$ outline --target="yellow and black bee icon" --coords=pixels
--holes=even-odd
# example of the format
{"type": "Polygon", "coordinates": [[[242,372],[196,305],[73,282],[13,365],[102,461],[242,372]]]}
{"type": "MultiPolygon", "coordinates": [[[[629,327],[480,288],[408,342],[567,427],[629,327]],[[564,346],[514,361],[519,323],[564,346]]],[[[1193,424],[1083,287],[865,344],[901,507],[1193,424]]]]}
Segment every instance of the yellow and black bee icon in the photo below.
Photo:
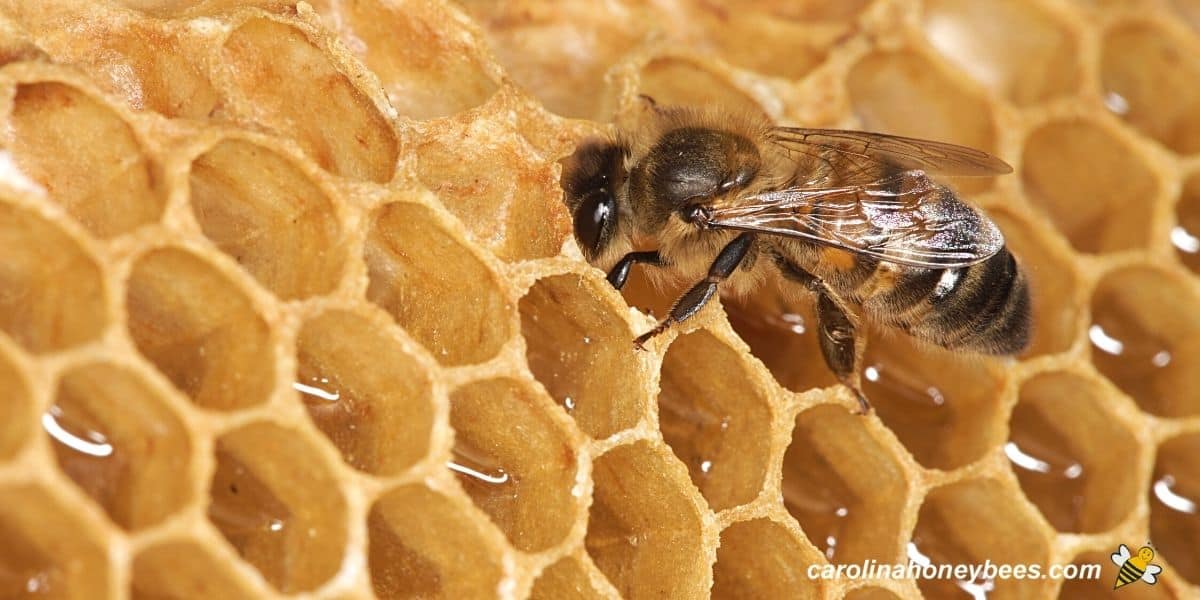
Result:
{"type": "Polygon", "coordinates": [[[1155,556],[1154,550],[1148,545],[1140,547],[1135,556],[1131,556],[1128,546],[1121,544],[1116,552],[1111,554],[1111,561],[1119,567],[1119,571],[1113,587],[1114,590],[1140,579],[1150,585],[1157,583],[1157,576],[1162,570],[1161,566],[1149,563],[1155,556]]]}

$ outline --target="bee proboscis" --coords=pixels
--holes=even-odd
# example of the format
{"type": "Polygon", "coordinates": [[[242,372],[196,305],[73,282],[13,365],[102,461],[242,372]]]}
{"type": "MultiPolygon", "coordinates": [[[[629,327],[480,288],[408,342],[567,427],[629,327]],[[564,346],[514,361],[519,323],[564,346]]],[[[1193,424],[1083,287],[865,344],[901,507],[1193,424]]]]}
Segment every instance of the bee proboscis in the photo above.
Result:
{"type": "Polygon", "coordinates": [[[952,144],[870,132],[778,127],[763,117],[719,110],[660,106],[646,98],[645,109],[632,126],[622,127],[612,139],[588,138],[564,164],[562,183],[565,201],[572,214],[576,238],[589,261],[608,270],[608,281],[621,289],[635,263],[692,282],[658,326],[634,340],[638,348],[657,335],[696,314],[720,287],[734,294],[750,293],[770,277],[782,277],[796,293],[815,294],[818,341],[828,367],[857,395],[862,412],[870,409],[858,380],[864,345],[858,333],[865,318],[943,347],[990,354],[1015,354],[1027,345],[1031,326],[1027,283],[998,228],[987,217],[929,176],[992,176],[1011,172],[1011,167],[988,153],[952,144]]]}

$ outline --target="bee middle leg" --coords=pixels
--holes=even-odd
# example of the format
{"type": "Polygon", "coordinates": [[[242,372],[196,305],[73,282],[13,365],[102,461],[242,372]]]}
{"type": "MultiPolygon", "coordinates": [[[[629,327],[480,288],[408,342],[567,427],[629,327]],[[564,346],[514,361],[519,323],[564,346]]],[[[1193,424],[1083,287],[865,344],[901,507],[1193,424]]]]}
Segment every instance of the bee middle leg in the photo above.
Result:
{"type": "Polygon", "coordinates": [[[861,348],[854,324],[849,318],[845,310],[825,291],[817,291],[817,307],[818,341],[826,364],[839,380],[856,395],[861,415],[870,412],[871,406],[861,389],[860,371],[859,367],[862,357],[861,348]]]}
{"type": "Polygon", "coordinates": [[[667,317],[651,330],[637,337],[634,341],[635,348],[643,349],[646,342],[665,331],[672,325],[682,322],[695,315],[711,298],[717,290],[718,284],[732,275],[744,259],[752,244],[753,234],[745,233],[737,237],[723,248],[710,267],[707,276],[677,299],[667,317]]]}
{"type": "Polygon", "coordinates": [[[860,414],[869,413],[871,406],[861,389],[860,368],[864,347],[856,333],[856,327],[845,304],[822,280],[797,266],[785,261],[780,265],[786,277],[802,284],[816,294],[816,317],[819,346],[826,364],[842,384],[854,393],[859,403],[860,414]]]}

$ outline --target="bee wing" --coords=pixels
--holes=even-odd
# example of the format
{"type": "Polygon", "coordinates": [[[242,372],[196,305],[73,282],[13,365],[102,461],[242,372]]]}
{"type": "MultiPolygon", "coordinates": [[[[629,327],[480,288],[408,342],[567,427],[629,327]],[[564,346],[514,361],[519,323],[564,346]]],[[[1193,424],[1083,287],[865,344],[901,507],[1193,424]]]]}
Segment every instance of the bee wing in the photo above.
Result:
{"type": "Polygon", "coordinates": [[[984,151],[948,143],[878,133],[847,130],[775,127],[768,134],[768,138],[792,152],[827,163],[841,180],[853,181],[857,173],[872,173],[883,167],[902,170],[921,170],[931,174],[955,176],[990,176],[1011,173],[1012,167],[1000,159],[984,151]]]}
{"type": "Polygon", "coordinates": [[[1131,556],[1129,548],[1124,544],[1120,544],[1118,551],[1111,554],[1110,557],[1111,561],[1118,566],[1121,566],[1128,561],[1131,556]]]}
{"type": "Polygon", "coordinates": [[[1157,580],[1157,574],[1161,572],[1162,570],[1161,566],[1151,564],[1147,566],[1147,567],[1141,578],[1144,581],[1149,584],[1155,584],[1157,580]]]}
{"type": "Polygon", "coordinates": [[[821,188],[798,187],[760,193],[740,200],[733,206],[712,208],[704,218],[704,224],[710,227],[756,232],[804,239],[890,262],[928,268],[958,268],[981,262],[998,252],[1004,245],[1003,235],[989,219],[957,199],[950,190],[931,181],[920,170],[906,172],[866,184],[821,188]]]}

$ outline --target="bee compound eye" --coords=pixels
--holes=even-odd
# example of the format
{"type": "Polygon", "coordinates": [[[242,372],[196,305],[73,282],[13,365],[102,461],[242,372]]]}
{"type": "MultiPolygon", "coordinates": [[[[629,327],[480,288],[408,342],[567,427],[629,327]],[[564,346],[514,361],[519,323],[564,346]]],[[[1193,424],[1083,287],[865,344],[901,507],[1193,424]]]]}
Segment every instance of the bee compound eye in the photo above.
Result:
{"type": "Polygon", "coordinates": [[[582,200],[574,213],[574,232],[577,240],[589,256],[594,256],[600,253],[604,241],[615,217],[615,203],[607,188],[601,188],[588,193],[582,200]]]}

